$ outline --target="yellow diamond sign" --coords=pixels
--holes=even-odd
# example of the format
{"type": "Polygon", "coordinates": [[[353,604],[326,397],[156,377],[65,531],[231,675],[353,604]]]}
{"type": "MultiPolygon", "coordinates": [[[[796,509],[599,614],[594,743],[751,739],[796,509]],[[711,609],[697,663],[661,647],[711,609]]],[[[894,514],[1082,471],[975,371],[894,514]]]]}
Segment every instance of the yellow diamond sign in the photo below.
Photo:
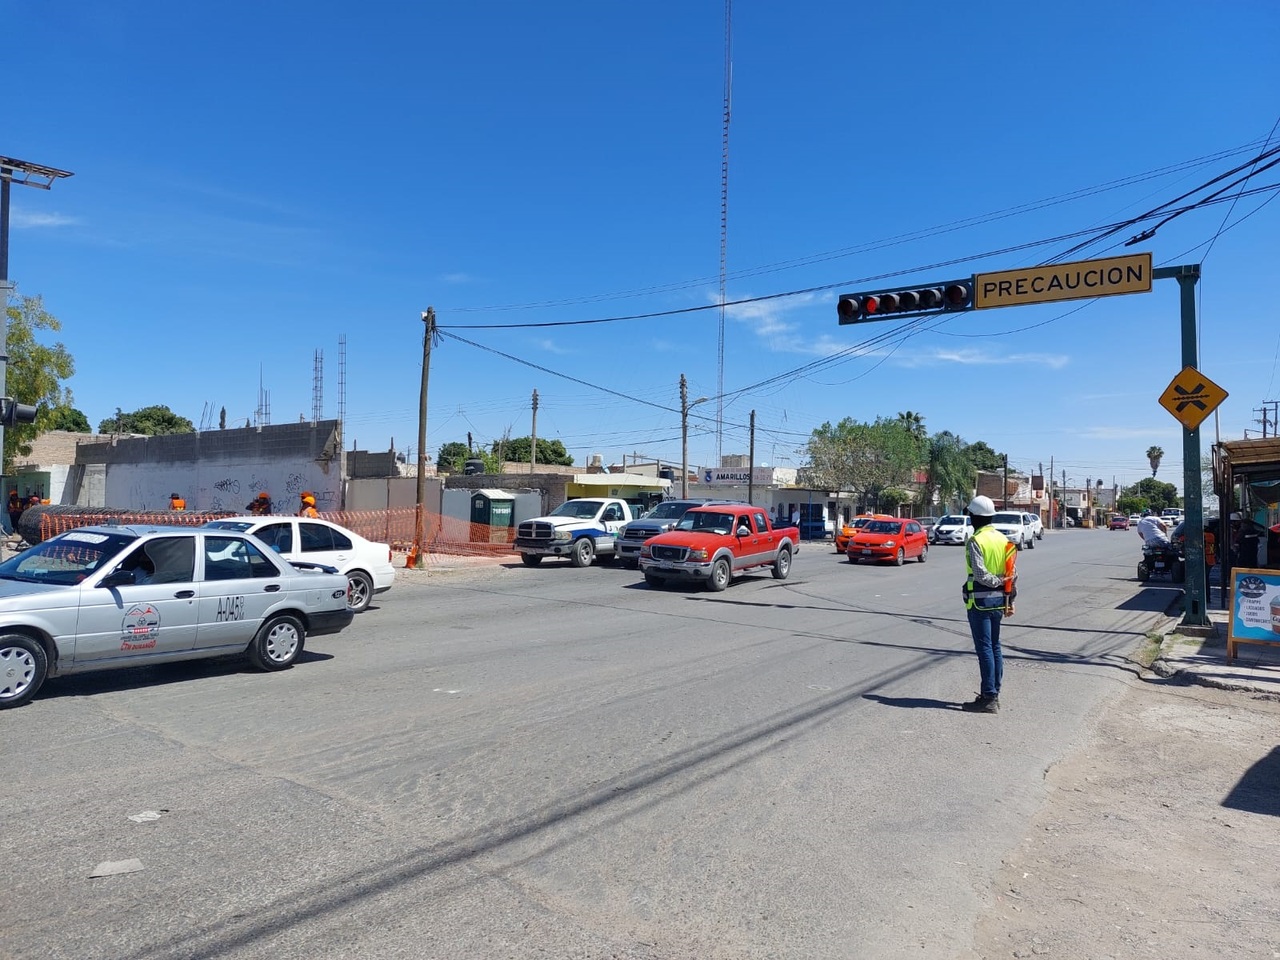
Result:
{"type": "Polygon", "coordinates": [[[1194,430],[1227,398],[1228,393],[1195,368],[1188,366],[1175,376],[1159,399],[1159,403],[1189,430],[1194,430]]]}

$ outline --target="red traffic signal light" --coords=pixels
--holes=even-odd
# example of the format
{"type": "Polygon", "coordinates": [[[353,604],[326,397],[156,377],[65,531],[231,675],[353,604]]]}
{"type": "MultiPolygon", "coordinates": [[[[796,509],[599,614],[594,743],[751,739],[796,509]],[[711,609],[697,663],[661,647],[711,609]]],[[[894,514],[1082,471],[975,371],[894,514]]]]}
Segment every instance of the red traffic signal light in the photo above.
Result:
{"type": "Polygon", "coordinates": [[[909,315],[973,309],[973,284],[971,279],[934,286],[845,295],[838,299],[837,310],[840,325],[858,323],[893,314],[909,315]]]}

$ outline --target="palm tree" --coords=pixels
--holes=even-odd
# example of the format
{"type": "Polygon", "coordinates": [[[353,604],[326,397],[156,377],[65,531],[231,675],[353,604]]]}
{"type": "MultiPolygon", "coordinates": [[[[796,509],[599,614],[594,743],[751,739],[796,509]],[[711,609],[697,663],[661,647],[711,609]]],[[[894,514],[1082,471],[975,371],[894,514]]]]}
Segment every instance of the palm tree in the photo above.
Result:
{"type": "Polygon", "coordinates": [[[905,428],[913,437],[922,442],[928,438],[925,429],[923,415],[910,411],[898,413],[897,422],[905,428]]]}
{"type": "Polygon", "coordinates": [[[1164,455],[1163,449],[1158,446],[1152,446],[1145,452],[1152,470],[1152,478],[1156,476],[1160,463],[1164,455]]]}

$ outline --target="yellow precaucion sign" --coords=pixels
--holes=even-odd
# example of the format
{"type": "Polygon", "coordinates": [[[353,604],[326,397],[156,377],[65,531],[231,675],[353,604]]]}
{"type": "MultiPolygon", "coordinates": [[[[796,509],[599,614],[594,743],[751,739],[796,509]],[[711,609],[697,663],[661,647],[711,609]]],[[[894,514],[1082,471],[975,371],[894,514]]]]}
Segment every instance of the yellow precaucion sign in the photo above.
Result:
{"type": "Polygon", "coordinates": [[[1159,403],[1164,407],[1189,430],[1195,430],[1226,398],[1229,394],[1194,367],[1186,366],[1171,382],[1159,399],[1159,403]]]}
{"type": "Polygon", "coordinates": [[[1152,256],[1149,252],[1125,256],[981,274],[975,276],[974,309],[980,309],[1099,297],[1152,291],[1152,256]]]}

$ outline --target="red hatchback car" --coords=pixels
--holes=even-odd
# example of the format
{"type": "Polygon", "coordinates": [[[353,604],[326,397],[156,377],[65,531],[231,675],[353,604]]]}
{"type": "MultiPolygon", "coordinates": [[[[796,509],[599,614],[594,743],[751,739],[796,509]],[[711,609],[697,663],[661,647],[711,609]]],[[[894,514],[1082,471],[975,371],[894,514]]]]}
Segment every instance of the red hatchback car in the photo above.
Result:
{"type": "Polygon", "coordinates": [[[1123,515],[1114,515],[1110,518],[1108,526],[1110,530],[1128,530],[1130,525],[1128,517],[1123,515]]]}
{"type": "Polygon", "coordinates": [[[895,562],[899,567],[907,558],[914,557],[920,562],[926,562],[929,548],[927,532],[916,519],[875,519],[853,532],[846,554],[852,564],[864,559],[895,562]]]}

